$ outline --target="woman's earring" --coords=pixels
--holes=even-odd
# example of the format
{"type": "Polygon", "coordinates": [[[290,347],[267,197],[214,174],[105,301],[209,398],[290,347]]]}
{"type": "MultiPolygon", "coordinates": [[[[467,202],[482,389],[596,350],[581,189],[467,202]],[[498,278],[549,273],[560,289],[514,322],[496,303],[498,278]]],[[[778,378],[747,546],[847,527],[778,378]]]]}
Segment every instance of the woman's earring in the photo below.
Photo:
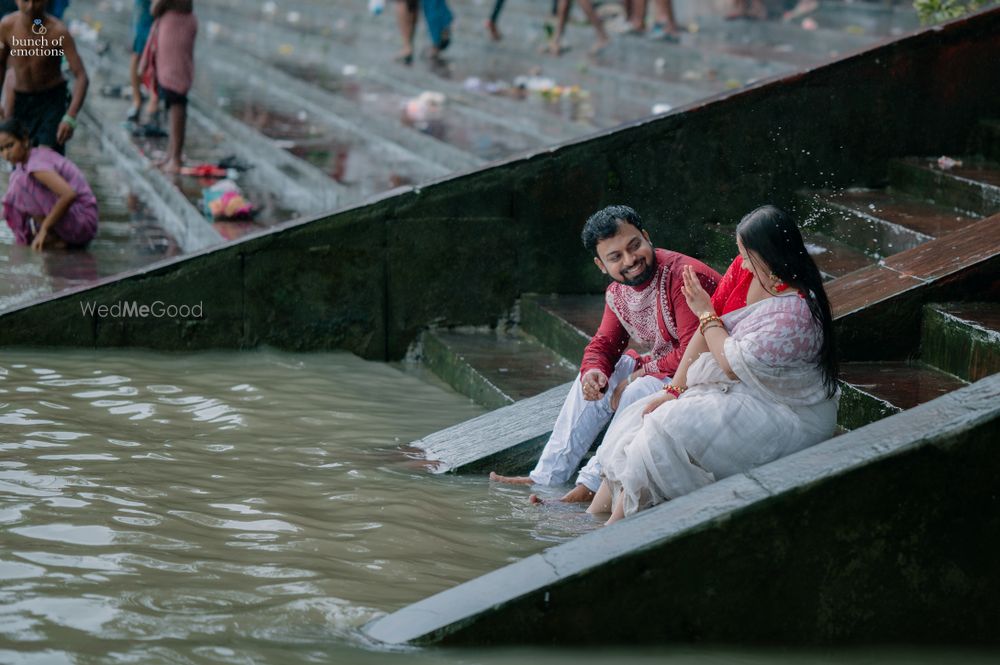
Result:
{"type": "Polygon", "coordinates": [[[788,285],[781,280],[772,272],[769,277],[772,281],[773,289],[778,293],[782,293],[788,289],[788,285]]]}

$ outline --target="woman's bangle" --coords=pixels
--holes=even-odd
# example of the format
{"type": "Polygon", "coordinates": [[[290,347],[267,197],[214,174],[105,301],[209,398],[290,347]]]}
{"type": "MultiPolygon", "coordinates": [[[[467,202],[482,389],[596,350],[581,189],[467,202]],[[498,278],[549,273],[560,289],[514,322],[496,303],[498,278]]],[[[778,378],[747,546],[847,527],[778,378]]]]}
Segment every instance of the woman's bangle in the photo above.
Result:
{"type": "Polygon", "coordinates": [[[719,326],[724,327],[722,319],[714,313],[710,312],[706,312],[699,317],[700,330],[703,335],[705,331],[710,323],[717,323],[719,326]]]}
{"type": "Polygon", "coordinates": [[[701,332],[704,336],[706,330],[713,328],[720,328],[725,330],[725,327],[720,323],[713,321],[706,325],[701,326],[701,332]]]}
{"type": "Polygon", "coordinates": [[[61,122],[64,122],[69,125],[72,129],[76,130],[78,126],[78,122],[77,119],[71,116],[67,113],[62,117],[61,122]]]}
{"type": "Polygon", "coordinates": [[[683,392],[687,391],[687,387],[678,386],[671,384],[664,386],[663,390],[672,395],[676,398],[679,398],[683,392]]]}

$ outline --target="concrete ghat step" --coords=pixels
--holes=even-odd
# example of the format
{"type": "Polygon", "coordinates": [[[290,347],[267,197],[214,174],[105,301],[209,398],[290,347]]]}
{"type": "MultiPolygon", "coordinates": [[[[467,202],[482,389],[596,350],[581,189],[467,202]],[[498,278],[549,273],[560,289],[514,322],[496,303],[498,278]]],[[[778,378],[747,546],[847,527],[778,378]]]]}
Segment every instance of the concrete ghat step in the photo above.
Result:
{"type": "Polygon", "coordinates": [[[841,385],[842,393],[837,422],[844,428],[852,430],[924,403],[962,387],[966,382],[942,371],[918,362],[868,362],[846,363],[841,365],[841,385]]]}
{"type": "Polygon", "coordinates": [[[995,375],[939,399],[742,474],[735,475],[442,592],[370,622],[362,629],[369,638],[389,644],[506,645],[547,644],[781,644],[995,643],[994,625],[982,619],[1000,612],[1000,592],[993,557],[971,555],[1000,536],[995,481],[1000,465],[994,432],[1000,420],[1000,376],[995,375]]]}
{"type": "MultiPolygon", "coordinates": [[[[807,226],[803,231],[803,237],[807,248],[819,268],[824,280],[832,280],[873,264],[875,259],[846,243],[817,231],[810,231],[807,226]]],[[[700,258],[723,275],[737,253],[735,239],[735,225],[725,225],[719,224],[710,228],[704,253],[700,258]]]]}
{"type": "Polygon", "coordinates": [[[974,152],[984,158],[996,162],[1000,162],[1000,119],[983,119],[978,122],[973,134],[973,146],[974,152]]]}
{"type": "Polygon", "coordinates": [[[1000,371],[1000,303],[964,303],[926,304],[923,309],[921,341],[921,356],[924,362],[931,364],[966,380],[975,381],[1000,371]]]}
{"type": "Polygon", "coordinates": [[[873,264],[874,259],[846,243],[818,232],[805,232],[803,236],[807,249],[819,268],[825,280],[836,279],[857,270],[873,264]]]}
{"type": "Polygon", "coordinates": [[[554,295],[527,294],[521,297],[521,324],[524,330],[552,349],[570,363],[579,364],[584,349],[599,326],[603,315],[605,299],[603,295],[554,295]]]}
{"type": "Polygon", "coordinates": [[[962,166],[956,166],[948,170],[943,170],[937,166],[937,158],[910,158],[890,160],[889,175],[892,189],[930,200],[936,203],[981,216],[988,216],[1000,212],[1000,166],[990,162],[981,162],[965,159],[962,166]]]}
{"type": "Polygon", "coordinates": [[[507,475],[525,474],[534,466],[550,434],[561,407],[573,383],[567,382],[533,396],[432,434],[408,444],[425,452],[427,459],[436,462],[436,472],[473,473],[486,473],[493,471],[507,475]]]}
{"type": "Polygon", "coordinates": [[[572,380],[576,375],[576,370],[551,350],[526,335],[503,331],[439,331],[427,331],[422,337],[424,362],[440,377],[459,392],[488,408],[498,408],[541,393],[556,385],[572,380]]]}
{"type": "Polygon", "coordinates": [[[967,215],[949,208],[899,194],[880,190],[853,189],[840,192],[803,192],[799,194],[800,205],[806,212],[803,217],[805,228],[811,228],[837,239],[875,258],[882,258],[917,246],[929,240],[959,229],[974,221],[979,216],[967,215]]]}

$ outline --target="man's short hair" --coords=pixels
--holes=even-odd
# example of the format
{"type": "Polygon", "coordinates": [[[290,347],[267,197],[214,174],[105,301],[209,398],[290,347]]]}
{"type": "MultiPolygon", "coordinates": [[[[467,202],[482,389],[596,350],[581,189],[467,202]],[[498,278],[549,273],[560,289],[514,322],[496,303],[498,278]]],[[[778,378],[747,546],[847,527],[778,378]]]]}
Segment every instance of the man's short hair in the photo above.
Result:
{"type": "Polygon", "coordinates": [[[610,205],[593,214],[586,222],[581,234],[581,239],[585,248],[599,258],[596,248],[600,241],[617,235],[621,221],[630,224],[640,231],[644,230],[641,216],[632,208],[626,205],[610,205]]]}

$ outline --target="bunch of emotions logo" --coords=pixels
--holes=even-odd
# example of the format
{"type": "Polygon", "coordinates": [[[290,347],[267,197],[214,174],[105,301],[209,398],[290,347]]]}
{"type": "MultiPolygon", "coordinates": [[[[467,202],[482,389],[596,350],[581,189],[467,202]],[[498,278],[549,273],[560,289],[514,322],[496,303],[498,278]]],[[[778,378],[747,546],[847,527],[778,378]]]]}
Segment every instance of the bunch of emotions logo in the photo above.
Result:
{"type": "Polygon", "coordinates": [[[43,35],[47,34],[47,28],[43,24],[42,19],[38,18],[34,20],[32,26],[32,32],[37,35],[43,35]]]}

